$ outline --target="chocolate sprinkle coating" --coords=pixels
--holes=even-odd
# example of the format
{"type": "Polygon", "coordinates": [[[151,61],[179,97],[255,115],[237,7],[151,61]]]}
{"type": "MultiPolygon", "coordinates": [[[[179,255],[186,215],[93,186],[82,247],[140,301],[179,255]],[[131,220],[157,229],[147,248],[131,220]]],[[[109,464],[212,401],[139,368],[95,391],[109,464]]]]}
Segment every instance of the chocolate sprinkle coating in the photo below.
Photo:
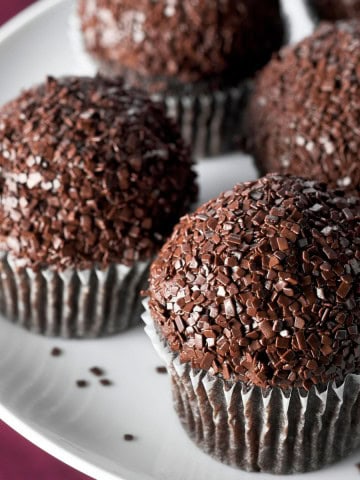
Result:
{"type": "Polygon", "coordinates": [[[159,81],[172,79],[176,83],[184,84],[226,75],[238,78],[243,78],[253,73],[270,59],[272,52],[280,48],[284,38],[284,25],[281,17],[279,0],[200,0],[195,2],[191,0],[97,0],[90,2],[86,0],[79,0],[79,13],[86,49],[101,63],[111,67],[105,70],[115,70],[117,74],[126,76],[138,85],[141,79],[159,81]]]}
{"type": "Polygon", "coordinates": [[[0,112],[0,168],[1,174],[0,231],[0,249],[8,251],[34,269],[49,265],[61,270],[67,267],[90,268],[95,264],[104,269],[113,262],[130,266],[138,260],[146,260],[155,253],[181,215],[185,213],[196,197],[197,190],[190,154],[174,124],[166,117],[161,107],[152,103],[144,93],[124,87],[120,81],[115,83],[101,78],[66,77],[60,79],[48,78],[45,84],[24,92],[15,100],[3,107],[0,112]]]}
{"type": "Polygon", "coordinates": [[[349,19],[360,18],[360,0],[307,0],[309,7],[320,19],[332,21],[343,19],[349,19]]]}
{"type": "Polygon", "coordinates": [[[274,174],[255,181],[238,185],[202,206],[194,213],[183,217],[152,266],[150,276],[149,304],[151,315],[170,348],[179,354],[181,362],[190,362],[193,368],[207,370],[212,374],[266,388],[277,386],[284,389],[294,386],[309,389],[315,384],[325,384],[332,380],[342,380],[347,373],[360,373],[360,198],[345,196],[327,190],[326,185],[297,177],[274,174]]]}
{"type": "Polygon", "coordinates": [[[282,50],[259,75],[247,116],[250,149],[254,154],[262,173],[273,172],[288,173],[296,175],[307,175],[315,180],[328,182],[331,187],[345,189],[350,192],[360,192],[360,162],[359,158],[360,142],[360,22],[353,21],[321,25],[312,36],[295,45],[282,50]]]}

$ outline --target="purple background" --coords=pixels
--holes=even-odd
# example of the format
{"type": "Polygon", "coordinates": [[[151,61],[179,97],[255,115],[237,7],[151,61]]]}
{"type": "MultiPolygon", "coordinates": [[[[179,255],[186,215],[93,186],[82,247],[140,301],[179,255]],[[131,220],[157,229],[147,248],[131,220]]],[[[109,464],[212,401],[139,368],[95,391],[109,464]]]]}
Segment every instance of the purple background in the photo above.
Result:
{"type": "MultiPolygon", "coordinates": [[[[0,480],[86,480],[90,477],[83,475],[50,456],[25,440],[6,425],[0,421],[0,480]]],[[[0,0],[0,26],[21,10],[35,1],[33,0],[0,0]]]]}
{"type": "Polygon", "coordinates": [[[6,0],[0,2],[0,25],[2,24],[13,16],[20,11],[32,3],[34,3],[34,0],[6,0]]]}

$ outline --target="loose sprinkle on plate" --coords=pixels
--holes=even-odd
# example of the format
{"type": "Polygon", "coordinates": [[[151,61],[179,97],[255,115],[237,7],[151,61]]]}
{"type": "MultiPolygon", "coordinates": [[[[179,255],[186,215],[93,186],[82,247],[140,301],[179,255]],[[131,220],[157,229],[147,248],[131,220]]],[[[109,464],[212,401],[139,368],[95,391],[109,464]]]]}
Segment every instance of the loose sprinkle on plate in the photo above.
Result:
{"type": "Polygon", "coordinates": [[[108,379],[104,378],[105,379],[101,379],[100,382],[103,386],[110,386],[114,384],[108,379]]]}
{"type": "Polygon", "coordinates": [[[99,376],[103,376],[105,372],[104,371],[104,370],[99,367],[95,366],[95,367],[90,368],[90,372],[96,376],[101,377],[99,376]]]}
{"type": "Polygon", "coordinates": [[[164,366],[157,366],[156,368],[156,372],[160,374],[166,374],[168,373],[166,367],[164,366]]]}
{"type": "Polygon", "coordinates": [[[84,388],[88,386],[90,384],[85,380],[78,380],[77,379],[76,384],[79,388],[84,388]]]}
{"type": "Polygon", "coordinates": [[[61,356],[63,352],[60,348],[56,347],[54,347],[51,351],[51,355],[55,357],[61,356]]]}

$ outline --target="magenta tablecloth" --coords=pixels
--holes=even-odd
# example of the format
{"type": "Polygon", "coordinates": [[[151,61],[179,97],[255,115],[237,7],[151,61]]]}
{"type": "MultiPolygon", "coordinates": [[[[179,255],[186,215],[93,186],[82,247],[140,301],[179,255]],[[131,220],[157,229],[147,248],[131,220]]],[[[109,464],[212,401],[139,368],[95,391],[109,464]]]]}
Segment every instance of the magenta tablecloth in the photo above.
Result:
{"type": "Polygon", "coordinates": [[[88,477],[76,471],[42,451],[24,439],[6,425],[0,422],[0,480],[86,480],[88,477]]]}
{"type": "MultiPolygon", "coordinates": [[[[85,480],[90,478],[74,470],[45,453],[28,442],[8,427],[5,423],[0,422],[0,480],[85,480]]],[[[21,10],[31,4],[35,0],[0,0],[0,25],[9,19],[21,10]]]]}
{"type": "Polygon", "coordinates": [[[34,3],[34,0],[1,0],[0,3],[0,25],[7,21],[9,19],[17,13],[32,3],[34,3]]]}

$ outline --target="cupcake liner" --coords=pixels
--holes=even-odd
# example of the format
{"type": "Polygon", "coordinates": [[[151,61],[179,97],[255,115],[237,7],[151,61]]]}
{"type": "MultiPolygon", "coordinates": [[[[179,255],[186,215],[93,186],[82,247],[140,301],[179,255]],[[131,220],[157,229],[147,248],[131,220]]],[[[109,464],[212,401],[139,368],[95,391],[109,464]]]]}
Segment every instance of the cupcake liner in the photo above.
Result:
{"type": "Polygon", "coordinates": [[[298,388],[283,391],[279,388],[265,389],[256,386],[248,387],[240,381],[226,381],[219,377],[212,376],[205,371],[192,369],[188,364],[181,364],[178,355],[172,352],[156,330],[145,302],[146,312],[141,316],[146,324],[145,330],[158,353],[168,367],[171,378],[174,406],[179,418],[188,434],[200,448],[221,462],[249,471],[257,471],[284,474],[317,470],[346,456],[360,445],[360,375],[349,374],[340,385],[332,383],[321,389],[315,386],[308,392],[298,388]]]}
{"type": "MultiPolygon", "coordinates": [[[[237,150],[237,138],[249,89],[250,81],[246,80],[237,85],[219,90],[200,93],[159,93],[151,95],[152,100],[163,105],[168,116],[176,121],[187,144],[191,146],[195,158],[201,158],[229,153],[237,150]]],[[[71,42],[79,62],[78,67],[83,74],[94,74],[98,69],[107,76],[109,72],[104,72],[100,64],[86,51],[81,34],[81,23],[75,7],[74,7],[69,20],[69,34],[71,42]]]]}
{"type": "Polygon", "coordinates": [[[249,87],[245,82],[237,86],[211,92],[198,94],[157,94],[152,96],[153,101],[163,104],[168,116],[176,121],[186,142],[192,147],[192,152],[196,158],[200,158],[224,154],[236,150],[236,140],[239,130],[249,87]]]}
{"type": "Polygon", "coordinates": [[[59,272],[49,268],[36,271],[22,266],[21,262],[2,252],[0,256],[0,311],[11,321],[31,331],[48,336],[59,336],[67,338],[78,337],[92,338],[113,334],[124,330],[138,323],[142,304],[138,301],[140,290],[146,287],[149,262],[138,262],[132,267],[113,263],[105,270],[94,268],[86,270],[67,269],[59,272]]]}

